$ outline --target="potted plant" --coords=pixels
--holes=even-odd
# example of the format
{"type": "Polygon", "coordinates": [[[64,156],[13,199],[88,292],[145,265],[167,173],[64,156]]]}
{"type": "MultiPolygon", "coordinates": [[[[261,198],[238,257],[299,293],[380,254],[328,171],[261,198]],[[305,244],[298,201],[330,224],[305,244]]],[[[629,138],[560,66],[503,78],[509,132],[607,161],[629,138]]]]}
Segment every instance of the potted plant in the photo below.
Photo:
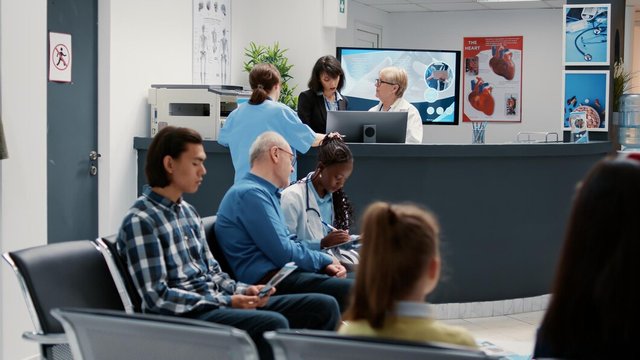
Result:
{"type": "Polygon", "coordinates": [[[614,113],[619,111],[620,100],[623,95],[631,89],[631,81],[634,77],[636,75],[625,69],[623,58],[615,61],[613,71],[613,99],[612,104],[614,113]]]}
{"type": "Polygon", "coordinates": [[[278,41],[271,46],[258,45],[252,41],[245,50],[245,55],[248,60],[243,63],[245,72],[249,73],[257,63],[269,63],[275,66],[280,73],[282,81],[281,86],[281,93],[279,101],[292,108],[295,112],[297,109],[298,96],[294,96],[294,91],[296,87],[289,87],[288,81],[293,79],[289,72],[294,65],[288,64],[288,58],[284,55],[288,49],[280,49],[278,41]]]}

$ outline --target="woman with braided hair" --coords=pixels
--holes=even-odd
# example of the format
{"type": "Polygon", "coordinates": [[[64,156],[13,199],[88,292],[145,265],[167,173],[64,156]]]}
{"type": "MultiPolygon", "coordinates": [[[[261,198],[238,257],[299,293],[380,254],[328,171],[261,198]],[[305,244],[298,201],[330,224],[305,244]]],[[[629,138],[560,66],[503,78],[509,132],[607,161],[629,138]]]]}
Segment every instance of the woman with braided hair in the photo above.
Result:
{"type": "Polygon", "coordinates": [[[349,229],[353,222],[353,208],[344,192],[343,187],[353,171],[353,157],[351,151],[340,137],[326,137],[318,149],[318,162],[315,170],[299,181],[291,185],[282,192],[281,203],[285,219],[291,233],[297,235],[298,239],[304,242],[312,249],[320,249],[335,246],[346,242],[350,239],[349,229]]]}

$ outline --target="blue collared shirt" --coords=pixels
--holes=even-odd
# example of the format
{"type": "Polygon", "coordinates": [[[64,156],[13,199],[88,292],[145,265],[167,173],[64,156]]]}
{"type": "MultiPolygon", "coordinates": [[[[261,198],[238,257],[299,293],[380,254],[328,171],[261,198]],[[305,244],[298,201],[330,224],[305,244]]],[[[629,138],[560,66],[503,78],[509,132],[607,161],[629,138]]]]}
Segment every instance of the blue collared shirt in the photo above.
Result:
{"type": "Polygon", "coordinates": [[[335,93],[335,100],[333,101],[328,100],[324,95],[323,91],[318,91],[316,94],[323,97],[325,105],[326,110],[329,111],[335,111],[339,110],[339,104],[338,106],[339,101],[343,99],[341,95],[337,90],[335,93]]]}
{"type": "Polygon", "coordinates": [[[249,283],[256,283],[272,270],[279,269],[288,262],[294,261],[300,270],[310,272],[319,272],[332,262],[330,255],[319,251],[309,249],[298,241],[294,240],[287,227],[280,206],[280,190],[270,182],[249,172],[245,177],[231,187],[225,195],[219,207],[215,227],[216,236],[238,280],[249,283]]]}
{"type": "MultiPolygon", "coordinates": [[[[306,185],[315,198],[322,221],[323,220],[327,223],[333,225],[334,218],[334,214],[333,201],[332,193],[327,192],[325,196],[321,198],[317,192],[314,185],[309,180],[306,185]]],[[[323,226],[325,237],[331,230],[327,226],[323,226]]]]}
{"type": "Polygon", "coordinates": [[[142,299],[143,311],[171,315],[181,314],[194,310],[222,307],[231,304],[231,295],[244,293],[248,285],[236,282],[223,272],[209,250],[201,220],[194,207],[181,199],[176,203],[152,191],[150,187],[146,186],[141,197],[135,202],[125,217],[118,235],[117,244],[119,254],[126,262],[136,287],[142,299]]]}
{"type": "MultiPolygon", "coordinates": [[[[235,172],[234,183],[236,183],[250,171],[250,147],[258,136],[267,131],[274,131],[283,136],[291,148],[302,153],[306,153],[314,142],[316,135],[308,125],[302,123],[297,114],[289,107],[281,103],[269,100],[265,100],[262,104],[254,105],[247,103],[243,104],[231,112],[220,131],[218,139],[219,144],[229,147],[235,172]]],[[[291,180],[297,179],[295,171],[291,180]]]]}

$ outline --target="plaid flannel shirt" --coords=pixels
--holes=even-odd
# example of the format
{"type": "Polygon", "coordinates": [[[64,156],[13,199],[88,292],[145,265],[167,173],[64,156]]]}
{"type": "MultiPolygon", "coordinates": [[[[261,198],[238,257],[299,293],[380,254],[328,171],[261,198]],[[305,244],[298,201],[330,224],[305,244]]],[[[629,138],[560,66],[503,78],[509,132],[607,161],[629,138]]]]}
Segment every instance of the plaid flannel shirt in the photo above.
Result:
{"type": "Polygon", "coordinates": [[[235,281],[223,272],[209,250],[201,220],[194,207],[181,199],[177,204],[154,192],[147,186],[140,197],[126,215],[118,235],[117,243],[119,254],[126,262],[137,289],[143,300],[143,311],[171,315],[182,314],[194,310],[223,307],[231,304],[231,295],[244,293],[248,285],[235,281]]]}

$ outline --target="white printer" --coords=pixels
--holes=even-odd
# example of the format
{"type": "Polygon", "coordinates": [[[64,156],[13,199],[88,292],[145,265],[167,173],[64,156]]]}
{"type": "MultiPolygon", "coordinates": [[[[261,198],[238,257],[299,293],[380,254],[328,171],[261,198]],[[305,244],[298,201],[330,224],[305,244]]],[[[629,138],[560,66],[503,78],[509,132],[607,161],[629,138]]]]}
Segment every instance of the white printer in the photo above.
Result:
{"type": "Polygon", "coordinates": [[[251,91],[245,90],[240,86],[224,85],[152,85],[149,90],[148,101],[150,108],[150,132],[151,138],[165,126],[187,127],[198,131],[205,140],[217,140],[219,131],[229,113],[237,108],[238,104],[248,100],[251,95],[251,91]]]}

